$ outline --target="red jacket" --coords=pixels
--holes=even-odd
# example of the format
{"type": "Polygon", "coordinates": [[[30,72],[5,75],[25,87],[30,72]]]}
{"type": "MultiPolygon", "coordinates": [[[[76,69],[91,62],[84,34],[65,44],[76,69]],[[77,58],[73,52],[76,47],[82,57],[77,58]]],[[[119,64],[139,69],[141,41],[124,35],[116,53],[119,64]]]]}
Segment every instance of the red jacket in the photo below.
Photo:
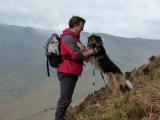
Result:
{"type": "Polygon", "coordinates": [[[79,35],[75,34],[74,32],[69,29],[65,29],[63,32],[61,40],[60,48],[60,52],[62,57],[63,62],[59,65],[57,71],[58,69],[58,72],[66,73],[68,74],[81,75],[83,68],[83,56],[81,52],[79,47],[77,46],[77,42],[80,42],[79,37],[80,39],[79,35]]]}

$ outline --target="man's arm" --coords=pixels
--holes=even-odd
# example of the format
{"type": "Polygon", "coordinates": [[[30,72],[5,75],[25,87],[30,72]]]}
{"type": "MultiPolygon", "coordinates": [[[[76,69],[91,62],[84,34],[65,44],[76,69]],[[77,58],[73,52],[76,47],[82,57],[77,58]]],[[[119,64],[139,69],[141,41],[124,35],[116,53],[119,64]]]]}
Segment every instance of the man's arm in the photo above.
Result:
{"type": "Polygon", "coordinates": [[[93,49],[87,50],[84,52],[82,52],[80,48],[77,43],[77,42],[74,38],[73,36],[69,35],[65,35],[64,37],[64,41],[66,44],[65,49],[66,47],[66,50],[69,54],[72,60],[75,60],[81,63],[85,60],[87,60],[93,53],[93,49]]]}

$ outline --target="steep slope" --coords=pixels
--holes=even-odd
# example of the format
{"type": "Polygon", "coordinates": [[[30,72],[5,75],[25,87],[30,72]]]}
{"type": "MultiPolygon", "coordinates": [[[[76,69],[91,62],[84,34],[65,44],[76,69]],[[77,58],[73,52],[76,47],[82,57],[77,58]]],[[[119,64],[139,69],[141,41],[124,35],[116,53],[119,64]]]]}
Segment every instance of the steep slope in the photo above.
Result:
{"type": "Polygon", "coordinates": [[[134,85],[134,91],[125,94],[119,97],[115,98],[109,95],[105,88],[101,88],[100,90],[96,91],[95,96],[91,94],[79,105],[75,107],[68,110],[67,116],[67,120],[159,120],[160,118],[160,57],[158,57],[152,56],[149,63],[137,68],[130,72],[126,72],[126,78],[132,81],[134,85]]]}

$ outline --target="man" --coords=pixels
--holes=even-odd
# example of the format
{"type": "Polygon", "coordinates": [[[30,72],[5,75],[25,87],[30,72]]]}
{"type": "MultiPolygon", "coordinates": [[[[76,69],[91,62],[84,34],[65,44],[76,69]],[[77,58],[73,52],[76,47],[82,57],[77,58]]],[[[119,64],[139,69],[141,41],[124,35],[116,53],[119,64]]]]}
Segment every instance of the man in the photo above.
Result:
{"type": "Polygon", "coordinates": [[[79,47],[78,47],[77,43],[80,43],[80,34],[84,27],[85,21],[84,19],[78,16],[73,16],[69,21],[69,28],[64,30],[62,35],[60,49],[61,54],[63,62],[58,66],[57,71],[57,75],[60,82],[60,97],[57,103],[57,106],[55,116],[55,120],[65,120],[64,118],[66,111],[72,100],[72,96],[76,85],[77,79],[78,81],[78,76],[80,76],[82,72],[83,68],[83,61],[87,58],[92,55],[93,51],[92,49],[89,50],[84,53],[81,52],[79,47]]]}

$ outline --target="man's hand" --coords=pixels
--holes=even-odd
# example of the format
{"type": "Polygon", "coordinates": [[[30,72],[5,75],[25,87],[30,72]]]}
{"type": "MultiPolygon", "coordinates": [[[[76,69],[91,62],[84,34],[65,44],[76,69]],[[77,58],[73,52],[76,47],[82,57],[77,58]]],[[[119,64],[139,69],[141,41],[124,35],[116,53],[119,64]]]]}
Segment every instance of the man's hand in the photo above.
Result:
{"type": "Polygon", "coordinates": [[[93,55],[94,51],[93,49],[89,49],[83,53],[84,57],[87,57],[93,55]]]}
{"type": "Polygon", "coordinates": [[[81,43],[77,42],[77,44],[81,50],[83,52],[87,51],[87,50],[86,46],[81,43]]]}
{"type": "Polygon", "coordinates": [[[85,63],[86,62],[90,61],[90,59],[94,53],[95,52],[94,49],[89,49],[84,52],[83,53],[85,63]]]}

